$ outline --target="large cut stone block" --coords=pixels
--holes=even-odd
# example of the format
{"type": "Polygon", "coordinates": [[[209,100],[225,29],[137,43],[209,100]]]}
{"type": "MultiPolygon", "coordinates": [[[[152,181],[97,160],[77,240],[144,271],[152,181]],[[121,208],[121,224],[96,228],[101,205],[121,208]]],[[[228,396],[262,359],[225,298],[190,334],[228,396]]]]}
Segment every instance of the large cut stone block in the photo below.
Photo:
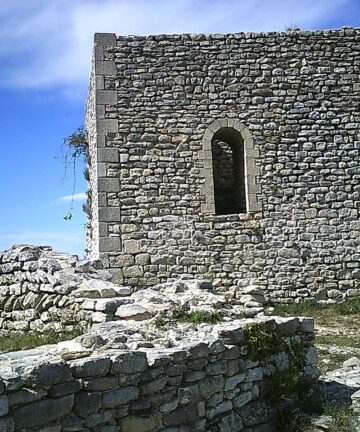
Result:
{"type": "Polygon", "coordinates": [[[45,425],[55,420],[63,417],[71,411],[74,401],[74,395],[72,394],[61,398],[47,399],[35,402],[19,407],[9,413],[14,418],[15,430],[20,430],[23,428],[31,428],[45,425]]]}

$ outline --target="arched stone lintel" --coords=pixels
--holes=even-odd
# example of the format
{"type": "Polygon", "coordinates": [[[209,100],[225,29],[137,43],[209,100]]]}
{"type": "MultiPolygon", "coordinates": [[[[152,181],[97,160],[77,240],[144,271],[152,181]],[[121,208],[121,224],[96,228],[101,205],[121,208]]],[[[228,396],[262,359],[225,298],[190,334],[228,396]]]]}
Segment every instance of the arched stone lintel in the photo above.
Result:
{"type": "Polygon", "coordinates": [[[248,128],[240,120],[231,118],[222,118],[214,121],[207,127],[202,140],[202,154],[204,166],[203,173],[204,183],[202,189],[202,193],[205,197],[205,203],[202,207],[202,212],[208,214],[215,214],[215,206],[214,185],[213,172],[212,149],[212,140],[214,136],[220,129],[227,128],[231,128],[237,131],[240,135],[244,144],[246,201],[247,212],[258,212],[262,211],[262,203],[257,199],[261,191],[257,178],[260,174],[259,167],[255,165],[255,159],[259,157],[259,151],[254,148],[254,142],[251,134],[248,128]]]}

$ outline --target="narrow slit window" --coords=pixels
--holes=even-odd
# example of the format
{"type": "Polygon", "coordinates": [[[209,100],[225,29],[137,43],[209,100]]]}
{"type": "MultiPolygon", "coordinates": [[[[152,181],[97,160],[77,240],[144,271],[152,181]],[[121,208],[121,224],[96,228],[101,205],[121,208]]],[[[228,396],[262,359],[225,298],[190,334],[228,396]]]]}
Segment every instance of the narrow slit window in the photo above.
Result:
{"type": "Polygon", "coordinates": [[[212,149],[213,173],[215,204],[215,210],[217,215],[221,215],[242,213],[246,213],[247,209],[246,200],[245,169],[244,145],[243,140],[239,132],[232,128],[222,128],[214,134],[211,145],[212,149]]]}

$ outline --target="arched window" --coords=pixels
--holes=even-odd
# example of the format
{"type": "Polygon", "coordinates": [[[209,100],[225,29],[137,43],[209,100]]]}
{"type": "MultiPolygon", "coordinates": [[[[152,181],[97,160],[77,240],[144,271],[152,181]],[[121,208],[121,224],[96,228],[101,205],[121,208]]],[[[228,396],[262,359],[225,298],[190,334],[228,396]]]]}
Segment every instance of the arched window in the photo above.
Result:
{"type": "Polygon", "coordinates": [[[244,143],[239,132],[232,128],[222,128],[214,134],[212,141],[212,152],[213,172],[215,207],[215,213],[219,215],[242,213],[246,213],[247,209],[245,182],[244,143]]]}
{"type": "Polygon", "coordinates": [[[260,194],[260,185],[257,180],[260,174],[258,167],[255,163],[255,159],[259,157],[259,151],[254,148],[253,140],[249,129],[238,120],[229,118],[216,120],[206,128],[202,142],[203,172],[204,183],[201,190],[206,202],[202,206],[202,212],[220,215],[237,214],[262,211],[262,205],[258,198],[260,194]]]}

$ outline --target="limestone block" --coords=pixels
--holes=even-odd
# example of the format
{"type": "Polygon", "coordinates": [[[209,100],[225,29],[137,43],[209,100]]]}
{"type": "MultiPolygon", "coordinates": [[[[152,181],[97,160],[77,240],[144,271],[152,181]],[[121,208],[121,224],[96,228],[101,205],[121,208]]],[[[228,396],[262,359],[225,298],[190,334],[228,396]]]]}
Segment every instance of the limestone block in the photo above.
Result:
{"type": "Polygon", "coordinates": [[[225,381],[223,377],[221,376],[217,376],[219,377],[208,377],[203,380],[202,379],[199,383],[199,387],[200,393],[203,398],[206,398],[217,392],[223,391],[225,385],[225,381]]]}
{"type": "Polygon", "coordinates": [[[132,266],[123,269],[123,276],[127,278],[135,278],[142,277],[144,274],[143,267],[141,266],[132,266]]]}
{"type": "Polygon", "coordinates": [[[48,395],[51,397],[59,397],[64,396],[70,394],[77,393],[80,389],[80,382],[76,380],[73,380],[66,383],[57,384],[50,389],[48,391],[48,395]]]}
{"type": "Polygon", "coordinates": [[[10,406],[18,405],[22,405],[28,403],[41,399],[47,394],[46,390],[42,389],[30,389],[24,388],[14,392],[9,393],[9,402],[10,406]]]}
{"type": "Polygon", "coordinates": [[[109,391],[102,394],[102,400],[101,404],[102,408],[114,408],[125,404],[137,398],[139,394],[138,388],[134,387],[125,387],[127,388],[122,388],[115,390],[109,391]]]}
{"type": "Polygon", "coordinates": [[[236,409],[240,408],[247,404],[248,402],[252,400],[253,396],[251,391],[247,391],[243,393],[233,399],[233,404],[236,409]]]}
{"type": "Polygon", "coordinates": [[[259,368],[248,369],[246,373],[246,377],[245,382],[247,382],[260,381],[263,377],[263,370],[261,367],[257,367],[259,368]]]}
{"type": "Polygon", "coordinates": [[[151,312],[149,309],[137,304],[130,304],[126,305],[123,305],[118,308],[115,314],[117,316],[123,319],[130,320],[140,320],[140,321],[149,319],[150,318],[154,315],[154,312],[151,312]]]}
{"type": "Polygon", "coordinates": [[[175,426],[183,424],[186,418],[186,423],[191,423],[196,419],[200,417],[198,411],[197,405],[188,405],[183,407],[180,407],[174,410],[163,416],[163,426],[175,426]]]}
{"type": "Polygon", "coordinates": [[[222,432],[239,432],[243,430],[243,425],[241,417],[236,413],[233,412],[229,414],[222,417],[218,424],[219,428],[222,432]]]}
{"type": "Polygon", "coordinates": [[[8,417],[3,417],[1,418],[0,419],[0,432],[14,432],[14,422],[12,418],[8,417]]]}
{"type": "Polygon", "coordinates": [[[138,241],[134,240],[125,240],[123,243],[123,249],[125,253],[132,254],[136,254],[140,252],[140,245],[138,241]]]}
{"type": "Polygon", "coordinates": [[[117,163],[119,160],[119,151],[118,149],[110,148],[99,148],[97,154],[98,159],[98,163],[105,162],[117,163]]]}
{"type": "Polygon", "coordinates": [[[111,373],[122,374],[131,374],[135,373],[142,372],[146,369],[147,365],[147,360],[145,352],[130,352],[128,353],[123,353],[117,356],[111,357],[112,362],[111,369],[111,373]]]}
{"type": "Polygon", "coordinates": [[[11,414],[14,420],[16,430],[20,430],[23,428],[31,428],[45,425],[55,420],[63,417],[71,411],[74,401],[74,395],[68,395],[61,398],[46,399],[21,406],[13,410],[11,414]]]}
{"type": "Polygon", "coordinates": [[[246,374],[244,373],[239,373],[241,374],[234,375],[226,379],[225,384],[225,389],[223,390],[227,391],[232,390],[236,388],[238,384],[244,381],[246,377],[246,374]]]}
{"type": "Polygon", "coordinates": [[[119,420],[120,429],[126,431],[149,432],[159,429],[161,426],[161,418],[158,414],[154,414],[150,416],[131,416],[125,417],[119,420]]]}
{"type": "Polygon", "coordinates": [[[111,363],[109,358],[87,358],[83,359],[76,360],[71,362],[71,371],[73,376],[77,378],[82,378],[97,377],[106,375],[109,371],[110,365],[111,363]]]}
{"type": "Polygon", "coordinates": [[[99,178],[98,181],[98,192],[115,192],[113,193],[119,192],[120,185],[119,184],[119,180],[116,178],[99,178]]]}
{"type": "Polygon", "coordinates": [[[0,395],[0,417],[2,417],[6,415],[9,411],[9,400],[7,396],[6,395],[2,395],[1,397],[0,395]]]}
{"type": "Polygon", "coordinates": [[[101,403],[101,394],[98,392],[89,392],[81,391],[75,395],[75,400],[73,409],[76,414],[81,417],[84,417],[88,415],[96,413],[100,409],[101,403]]]}
{"type": "Polygon", "coordinates": [[[213,408],[209,409],[206,413],[206,417],[209,419],[213,419],[213,418],[232,410],[233,409],[233,405],[231,401],[229,400],[225,400],[221,402],[218,405],[213,408]]]}
{"type": "Polygon", "coordinates": [[[111,76],[115,76],[117,72],[116,66],[114,62],[108,61],[102,61],[98,60],[95,64],[95,74],[100,75],[111,76]]]}

